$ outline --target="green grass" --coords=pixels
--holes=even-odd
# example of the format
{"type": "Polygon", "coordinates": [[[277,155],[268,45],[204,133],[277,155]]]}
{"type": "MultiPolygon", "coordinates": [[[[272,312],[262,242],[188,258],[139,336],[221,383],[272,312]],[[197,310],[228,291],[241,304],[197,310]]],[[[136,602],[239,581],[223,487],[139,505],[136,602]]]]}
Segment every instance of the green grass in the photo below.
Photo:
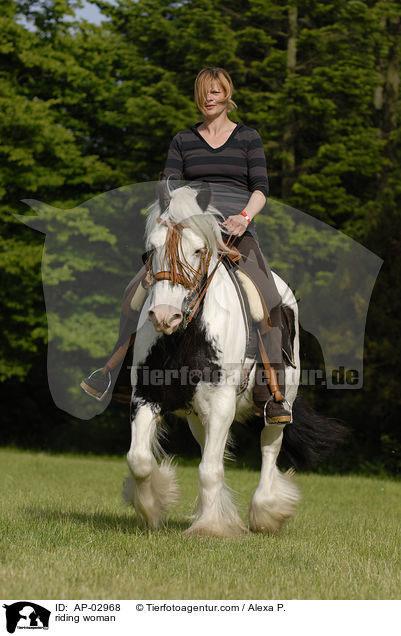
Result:
{"type": "MultiPolygon", "coordinates": [[[[197,490],[197,468],[190,466],[178,466],[178,479],[182,490],[180,503],[170,513],[167,525],[158,531],[149,531],[137,524],[133,511],[122,503],[121,486],[127,471],[124,459],[64,456],[6,450],[0,450],[1,501],[0,596],[4,599],[24,598],[39,599],[362,599],[399,599],[401,588],[399,532],[401,523],[400,498],[401,484],[393,481],[355,476],[328,476],[300,474],[296,477],[302,488],[303,497],[295,517],[276,536],[248,535],[238,539],[184,538],[181,532],[189,525],[186,516],[191,513],[197,490]]],[[[245,519],[250,499],[259,477],[256,471],[227,468],[227,482],[237,490],[245,519]]]]}

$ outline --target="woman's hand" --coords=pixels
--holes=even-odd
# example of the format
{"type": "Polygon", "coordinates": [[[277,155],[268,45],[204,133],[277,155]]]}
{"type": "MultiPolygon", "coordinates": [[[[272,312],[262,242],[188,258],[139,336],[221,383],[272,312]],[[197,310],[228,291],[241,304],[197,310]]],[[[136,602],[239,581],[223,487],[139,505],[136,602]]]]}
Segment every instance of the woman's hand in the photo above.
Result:
{"type": "Polygon", "coordinates": [[[237,236],[242,236],[248,227],[248,223],[244,216],[240,214],[228,216],[227,220],[221,224],[226,227],[227,231],[237,236]]]}

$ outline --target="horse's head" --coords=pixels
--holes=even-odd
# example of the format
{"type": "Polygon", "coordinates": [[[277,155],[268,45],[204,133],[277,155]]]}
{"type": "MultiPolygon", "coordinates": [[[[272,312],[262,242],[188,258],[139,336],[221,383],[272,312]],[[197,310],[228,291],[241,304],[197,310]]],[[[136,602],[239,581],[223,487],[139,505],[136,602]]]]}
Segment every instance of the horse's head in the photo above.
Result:
{"type": "Polygon", "coordinates": [[[218,223],[212,214],[204,214],[210,202],[210,188],[206,185],[199,193],[186,186],[171,192],[166,182],[161,182],[159,204],[157,209],[147,227],[147,248],[150,255],[148,261],[148,278],[151,286],[148,316],[157,331],[170,335],[184,324],[193,299],[197,297],[208,270],[211,257],[217,250],[217,241],[219,232],[218,223]]]}

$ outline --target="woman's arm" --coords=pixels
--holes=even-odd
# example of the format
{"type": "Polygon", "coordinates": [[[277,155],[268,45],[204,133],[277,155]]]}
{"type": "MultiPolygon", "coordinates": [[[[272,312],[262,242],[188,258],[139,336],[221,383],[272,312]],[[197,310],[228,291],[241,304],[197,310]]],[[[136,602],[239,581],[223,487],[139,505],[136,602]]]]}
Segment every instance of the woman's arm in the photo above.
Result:
{"type": "MultiPolygon", "coordinates": [[[[250,220],[251,220],[259,213],[266,203],[269,191],[269,186],[265,156],[262,139],[257,131],[253,129],[253,135],[251,140],[248,145],[247,152],[248,176],[248,185],[249,189],[252,193],[243,211],[247,214],[250,220]]],[[[229,217],[224,223],[226,229],[236,235],[241,236],[246,230],[249,223],[245,217],[241,214],[237,214],[229,217]]]]}
{"type": "MultiPolygon", "coordinates": [[[[243,211],[248,215],[251,220],[257,215],[264,206],[266,201],[266,197],[261,191],[255,190],[251,195],[243,211]]],[[[249,224],[246,218],[241,214],[237,214],[229,217],[223,224],[230,233],[240,236],[245,232],[249,224]]]]}
{"type": "Polygon", "coordinates": [[[249,200],[246,206],[245,206],[244,210],[250,218],[252,220],[263,208],[266,202],[266,197],[260,190],[255,190],[251,195],[249,200]]]}
{"type": "MultiPolygon", "coordinates": [[[[253,130],[251,139],[248,145],[247,152],[248,174],[248,185],[249,189],[252,193],[243,211],[247,214],[251,221],[261,210],[264,206],[269,193],[269,180],[267,175],[266,160],[262,139],[257,130],[253,130]]],[[[238,236],[242,236],[249,224],[246,218],[241,214],[235,214],[229,217],[223,224],[229,232],[232,232],[238,236]]]]}

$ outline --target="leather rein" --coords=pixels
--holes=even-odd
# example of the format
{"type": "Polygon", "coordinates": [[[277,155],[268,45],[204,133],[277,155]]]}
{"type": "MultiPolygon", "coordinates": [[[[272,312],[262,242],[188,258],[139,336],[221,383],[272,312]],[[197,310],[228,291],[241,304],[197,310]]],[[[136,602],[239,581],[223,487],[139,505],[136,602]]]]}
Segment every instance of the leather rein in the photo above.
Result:
{"type": "MultiPolygon", "coordinates": [[[[184,327],[185,329],[195,316],[204,297],[211,283],[219,265],[227,252],[222,251],[212,271],[208,274],[211,257],[211,252],[205,246],[201,251],[198,269],[194,269],[187,261],[183,262],[178,255],[178,249],[181,245],[183,225],[178,223],[174,224],[164,220],[160,217],[156,220],[169,228],[166,239],[166,255],[170,263],[171,270],[164,270],[154,273],[152,271],[152,252],[146,262],[147,272],[146,281],[149,286],[160,280],[166,280],[171,281],[172,285],[179,284],[189,289],[189,295],[184,299],[185,307],[184,327]],[[192,275],[190,279],[185,270],[189,270],[192,275]]],[[[231,233],[225,245],[226,249],[231,249],[236,236],[231,233]]],[[[236,255],[231,256],[232,260],[238,260],[240,257],[239,251],[236,255]]]]}

